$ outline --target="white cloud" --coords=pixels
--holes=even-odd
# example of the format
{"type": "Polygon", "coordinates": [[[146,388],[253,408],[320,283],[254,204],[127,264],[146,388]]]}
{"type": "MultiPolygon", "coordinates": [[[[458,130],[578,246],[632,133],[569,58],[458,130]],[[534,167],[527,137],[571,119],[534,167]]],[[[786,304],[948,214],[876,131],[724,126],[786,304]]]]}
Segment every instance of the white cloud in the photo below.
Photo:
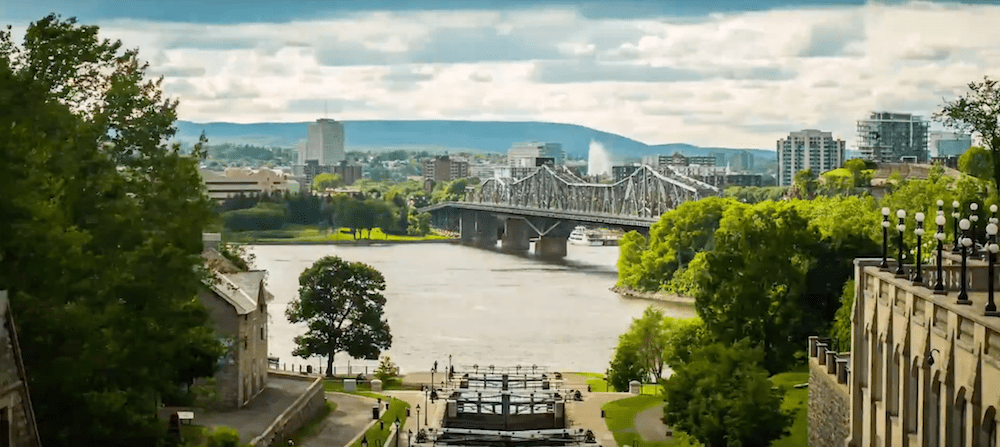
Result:
{"type": "Polygon", "coordinates": [[[1000,74],[1000,26],[1000,5],[944,5],[937,2],[720,14],[699,19],[660,17],[637,20],[588,19],[570,8],[522,11],[446,11],[361,13],[334,19],[271,24],[208,25],[117,20],[101,24],[103,36],[118,38],[151,61],[150,75],[164,75],[166,92],[181,99],[180,118],[199,121],[295,121],[316,119],[326,104],[338,119],[406,119],[421,118],[538,120],[580,124],[653,143],[684,142],[702,145],[769,148],[788,131],[821,125],[854,145],[854,121],[875,108],[929,115],[939,108],[943,98],[962,93],[967,82],[1000,74]]]}

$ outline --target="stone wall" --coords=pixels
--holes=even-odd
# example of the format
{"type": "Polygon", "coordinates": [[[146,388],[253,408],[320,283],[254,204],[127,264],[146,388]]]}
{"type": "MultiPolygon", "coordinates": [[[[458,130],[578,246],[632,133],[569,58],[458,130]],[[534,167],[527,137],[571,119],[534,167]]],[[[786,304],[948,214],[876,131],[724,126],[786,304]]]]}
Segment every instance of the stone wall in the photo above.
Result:
{"type": "Polygon", "coordinates": [[[269,375],[300,380],[309,380],[313,381],[309,388],[272,423],[265,432],[250,442],[250,447],[268,447],[275,446],[286,437],[294,433],[317,415],[325,405],[325,393],[322,377],[305,377],[301,375],[271,370],[269,375]]]}
{"type": "Polygon", "coordinates": [[[808,438],[810,447],[843,447],[850,434],[850,404],[848,388],[843,384],[837,383],[836,376],[827,372],[827,367],[819,364],[815,357],[810,357],[809,362],[810,370],[808,400],[808,438]]]}

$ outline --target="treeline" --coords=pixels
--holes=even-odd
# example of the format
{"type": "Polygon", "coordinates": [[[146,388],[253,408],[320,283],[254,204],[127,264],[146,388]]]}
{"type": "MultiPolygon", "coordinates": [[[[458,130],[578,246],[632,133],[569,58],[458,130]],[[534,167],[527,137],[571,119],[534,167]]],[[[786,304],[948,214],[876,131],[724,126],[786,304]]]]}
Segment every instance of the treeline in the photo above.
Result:
{"type": "Polygon", "coordinates": [[[228,160],[239,160],[244,159],[262,161],[274,161],[289,162],[293,159],[294,149],[286,148],[266,147],[246,144],[240,145],[229,143],[214,145],[209,145],[206,147],[209,160],[215,159],[228,160]]]}
{"type": "MultiPolygon", "coordinates": [[[[793,198],[745,203],[734,198],[739,192],[729,191],[730,197],[688,202],[663,215],[646,238],[635,232],[627,233],[620,243],[619,285],[643,291],[663,291],[693,296],[699,319],[677,320],[650,309],[621,336],[610,365],[608,381],[621,391],[633,380],[662,382],[664,391],[664,422],[707,445],[766,445],[788,434],[794,415],[782,407],[782,389],[775,388],[768,376],[791,370],[806,358],[805,341],[811,335],[827,334],[837,340],[836,350],[849,350],[851,310],[854,298],[852,277],[854,257],[880,257],[882,207],[907,212],[904,246],[908,259],[916,256],[913,216],[922,211],[931,223],[937,212],[937,199],[949,204],[944,211],[950,214],[952,201],[959,201],[963,216],[970,215],[970,203],[979,203],[978,218],[986,222],[988,206],[999,201],[991,182],[968,176],[957,179],[943,175],[943,168],[934,167],[926,180],[891,179],[891,193],[878,200],[870,196],[820,195],[811,200],[793,198]],[[674,370],[669,379],[661,379],[664,369],[674,370]]],[[[937,242],[932,236],[922,239],[922,256],[930,262],[937,242]]],[[[896,237],[891,238],[890,252],[896,252],[896,237]]],[[[944,234],[953,234],[950,218],[944,234]]],[[[930,225],[925,229],[930,236],[936,229],[930,225]]]]}

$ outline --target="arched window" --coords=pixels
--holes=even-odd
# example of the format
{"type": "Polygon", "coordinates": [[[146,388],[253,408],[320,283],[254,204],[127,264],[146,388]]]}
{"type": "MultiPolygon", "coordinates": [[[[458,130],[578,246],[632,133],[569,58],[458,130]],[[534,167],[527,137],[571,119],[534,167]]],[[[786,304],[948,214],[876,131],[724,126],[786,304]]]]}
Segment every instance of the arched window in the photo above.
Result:
{"type": "Polygon", "coordinates": [[[995,407],[989,407],[985,413],[980,430],[979,439],[977,447],[997,447],[997,430],[996,411],[995,407]]]}
{"type": "Polygon", "coordinates": [[[919,397],[919,372],[920,370],[918,362],[913,363],[910,373],[907,377],[905,407],[905,424],[907,432],[912,433],[917,433],[918,427],[919,397]]]}
{"type": "Polygon", "coordinates": [[[936,375],[925,400],[925,407],[924,444],[929,447],[938,447],[940,444],[940,426],[941,420],[940,416],[941,382],[936,375]]]}
{"type": "Polygon", "coordinates": [[[952,421],[954,425],[950,428],[949,441],[949,446],[960,447],[967,447],[967,406],[966,391],[963,386],[958,393],[952,409],[953,413],[952,421]]]}

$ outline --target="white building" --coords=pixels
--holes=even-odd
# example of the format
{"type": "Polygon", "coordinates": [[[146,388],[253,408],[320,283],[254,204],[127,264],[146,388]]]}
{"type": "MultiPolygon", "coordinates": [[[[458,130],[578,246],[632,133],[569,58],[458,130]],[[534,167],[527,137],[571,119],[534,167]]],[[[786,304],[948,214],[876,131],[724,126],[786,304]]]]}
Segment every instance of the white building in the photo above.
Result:
{"type": "Polygon", "coordinates": [[[563,164],[565,157],[563,149],[560,143],[525,142],[512,145],[508,152],[508,165],[516,167],[533,167],[537,166],[536,161],[539,158],[553,158],[555,166],[563,164]]]}
{"type": "Polygon", "coordinates": [[[289,181],[290,175],[279,170],[266,168],[256,169],[231,167],[222,172],[203,170],[199,170],[208,191],[210,199],[221,200],[240,194],[252,196],[264,193],[283,192],[289,190],[289,181]]]}
{"type": "Polygon", "coordinates": [[[948,132],[935,131],[929,133],[929,149],[931,157],[959,157],[968,149],[972,146],[972,140],[971,135],[948,132]]]}
{"type": "Polygon", "coordinates": [[[310,123],[308,129],[307,142],[299,147],[299,165],[305,165],[307,160],[317,160],[320,166],[331,166],[346,160],[344,141],[344,128],[342,124],[332,119],[319,119],[314,123],[310,123]]]}
{"type": "Polygon", "coordinates": [[[880,112],[871,112],[869,119],[857,120],[858,149],[861,153],[861,158],[878,162],[897,163],[901,162],[926,163],[928,158],[928,122],[919,116],[906,113],[880,112]]]}
{"type": "Polygon", "coordinates": [[[811,168],[816,175],[842,166],[845,158],[845,141],[838,139],[834,139],[831,132],[824,132],[813,129],[806,129],[798,132],[791,132],[787,138],[779,139],[776,144],[778,163],[778,186],[788,186],[792,184],[795,174],[802,170],[811,168]]]}

